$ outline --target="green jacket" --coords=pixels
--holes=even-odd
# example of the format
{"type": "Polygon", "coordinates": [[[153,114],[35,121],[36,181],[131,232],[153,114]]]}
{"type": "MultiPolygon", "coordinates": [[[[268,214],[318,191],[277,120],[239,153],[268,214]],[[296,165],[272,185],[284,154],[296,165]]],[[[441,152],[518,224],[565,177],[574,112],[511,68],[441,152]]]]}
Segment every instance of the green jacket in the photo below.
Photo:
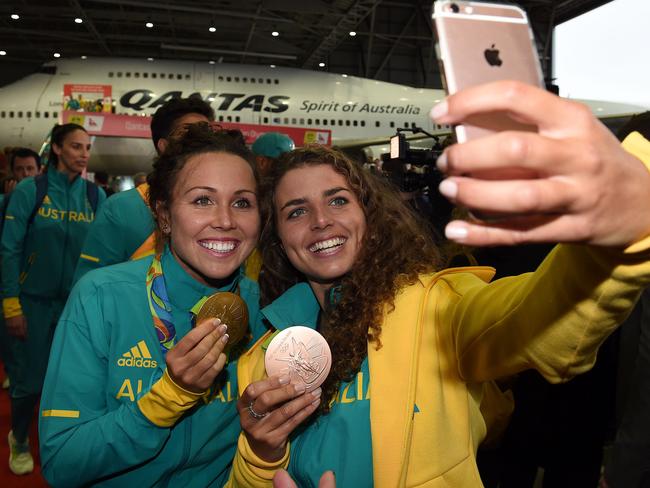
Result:
{"type": "MultiPolygon", "coordinates": [[[[86,234],[91,223],[94,219],[94,214],[87,198],[85,179],[78,177],[70,182],[67,176],[51,167],[47,173],[48,183],[47,194],[31,225],[27,225],[29,218],[33,211],[36,197],[36,186],[33,178],[26,178],[17,185],[7,208],[0,246],[2,255],[2,277],[5,301],[5,316],[13,316],[17,313],[7,315],[6,299],[17,298],[22,293],[48,298],[65,299],[70,291],[73,272],[86,234]]],[[[100,189],[98,196],[98,209],[106,199],[105,193],[100,189]]]]}
{"type": "MultiPolygon", "coordinates": [[[[165,361],[154,329],[146,292],[145,276],[153,258],[148,257],[91,271],[74,287],[56,331],[42,397],[39,429],[41,456],[44,476],[52,486],[70,487],[84,485],[113,486],[222,486],[227,476],[240,429],[236,409],[237,390],[236,361],[231,361],[227,368],[222,388],[209,393],[165,425],[147,412],[152,409],[164,409],[167,399],[155,405],[164,377],[165,361]]],[[[187,274],[167,249],[161,259],[178,340],[190,330],[190,309],[200,299],[217,291],[200,284],[187,274]]],[[[239,290],[248,307],[254,339],[263,333],[256,325],[259,295],[258,285],[240,274],[239,290]]]]}
{"type": "Polygon", "coordinates": [[[75,283],[86,273],[90,270],[113,264],[128,261],[136,250],[147,240],[154,230],[154,221],[150,210],[144,201],[136,187],[126,191],[114,194],[104,205],[89,230],[85,240],[77,263],[73,282],[75,283]]]}

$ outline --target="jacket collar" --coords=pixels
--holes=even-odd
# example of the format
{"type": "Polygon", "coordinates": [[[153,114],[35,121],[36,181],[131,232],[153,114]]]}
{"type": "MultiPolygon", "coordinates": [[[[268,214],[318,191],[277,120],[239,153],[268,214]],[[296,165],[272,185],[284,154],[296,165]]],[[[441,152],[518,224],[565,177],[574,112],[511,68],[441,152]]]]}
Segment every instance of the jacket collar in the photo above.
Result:
{"type": "Polygon", "coordinates": [[[282,330],[288,327],[296,325],[302,325],[315,329],[317,325],[320,311],[320,306],[311,288],[308,283],[304,282],[295,285],[289,289],[269,305],[262,309],[261,313],[276,330],[282,330]]]}

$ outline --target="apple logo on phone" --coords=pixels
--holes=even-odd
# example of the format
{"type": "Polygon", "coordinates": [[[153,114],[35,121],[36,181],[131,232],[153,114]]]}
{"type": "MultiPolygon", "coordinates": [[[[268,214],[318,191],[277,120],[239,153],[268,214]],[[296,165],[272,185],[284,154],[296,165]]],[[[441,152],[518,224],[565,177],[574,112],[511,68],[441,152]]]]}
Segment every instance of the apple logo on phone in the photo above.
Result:
{"type": "Polygon", "coordinates": [[[495,44],[491,44],[491,48],[484,50],[484,55],[486,60],[490,66],[496,66],[498,67],[502,65],[502,61],[499,56],[500,51],[497,49],[495,49],[495,44]]]}

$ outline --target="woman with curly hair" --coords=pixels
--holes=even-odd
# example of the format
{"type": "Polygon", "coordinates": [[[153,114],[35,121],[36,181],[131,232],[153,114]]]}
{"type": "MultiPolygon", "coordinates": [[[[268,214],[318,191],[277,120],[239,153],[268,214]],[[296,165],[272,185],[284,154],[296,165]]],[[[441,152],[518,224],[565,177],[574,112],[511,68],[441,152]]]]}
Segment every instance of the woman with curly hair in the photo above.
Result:
{"type": "MultiPolygon", "coordinates": [[[[238,405],[243,432],[240,437],[230,482],[243,486],[267,486],[277,469],[286,468],[299,486],[316,486],[323,471],[334,470],[339,485],[390,488],[406,486],[482,486],[474,456],[497,414],[491,381],[534,367],[550,381],[561,382],[592,367],[600,343],[619,324],[650,280],[650,217],[634,211],[650,205],[650,172],[580,106],[534,88],[497,83],[460,92],[435,109],[439,123],[458,123],[477,112],[504,110],[541,127],[538,134],[503,133],[448,148],[437,165],[448,174],[440,189],[455,203],[501,218],[494,222],[450,222],[446,236],[468,245],[557,240],[591,245],[559,244],[536,272],[489,283],[493,269],[474,267],[440,270],[439,254],[417,221],[388,187],[335,150],[319,147],[302,148],[283,157],[270,176],[264,198],[261,247],[265,268],[261,285],[270,304],[261,311],[271,329],[239,362],[238,375],[241,395],[238,405]],[[332,354],[332,369],[321,389],[310,391],[284,376],[265,378],[264,353],[273,334],[295,324],[316,328],[328,341],[332,354]]],[[[626,147],[650,164],[650,143],[636,134],[626,147]]]]}

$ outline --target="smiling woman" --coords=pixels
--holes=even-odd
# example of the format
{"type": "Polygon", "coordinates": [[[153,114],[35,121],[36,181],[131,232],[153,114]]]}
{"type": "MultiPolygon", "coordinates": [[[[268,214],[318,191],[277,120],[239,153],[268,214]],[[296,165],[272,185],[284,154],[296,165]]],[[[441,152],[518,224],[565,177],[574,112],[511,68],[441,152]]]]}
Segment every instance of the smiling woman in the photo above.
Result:
{"type": "Polygon", "coordinates": [[[109,485],[130,486],[223,486],[232,459],[239,430],[235,401],[237,388],[236,366],[239,352],[226,350],[236,324],[224,324],[210,316],[204,319],[203,303],[215,303],[225,296],[238,295],[246,303],[250,324],[242,335],[254,340],[261,335],[257,323],[259,293],[257,284],[245,277],[241,265],[257,244],[260,221],[257,202],[257,182],[251,154],[235,134],[213,131],[207,122],[187,126],[183,135],[168,144],[148,178],[150,203],[161,239],[156,255],[88,272],[77,282],[57,329],[41,404],[40,435],[43,473],[52,486],[109,485]]]}

